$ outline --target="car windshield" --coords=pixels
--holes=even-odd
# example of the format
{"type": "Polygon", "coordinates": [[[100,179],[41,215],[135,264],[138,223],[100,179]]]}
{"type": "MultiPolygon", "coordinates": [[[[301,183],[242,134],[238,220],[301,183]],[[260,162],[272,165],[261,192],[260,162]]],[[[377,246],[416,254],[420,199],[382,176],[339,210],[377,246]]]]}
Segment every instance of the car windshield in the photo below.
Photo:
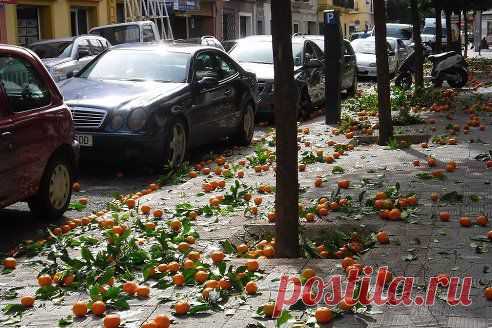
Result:
{"type": "Polygon", "coordinates": [[[189,63],[191,55],[184,53],[165,52],[161,50],[156,51],[129,50],[123,49],[118,50],[109,51],[94,62],[90,63],[88,67],[81,73],[79,77],[93,80],[107,80],[138,81],[177,82],[186,82],[189,63]]]}
{"type": "MultiPolygon", "coordinates": [[[[230,55],[239,62],[244,62],[266,64],[273,64],[273,50],[271,41],[263,41],[255,42],[245,41],[243,42],[238,42],[236,46],[231,50],[230,55]]],[[[302,66],[302,59],[303,43],[296,42],[292,44],[294,60],[294,66],[302,66]]]]}
{"type": "Polygon", "coordinates": [[[352,46],[354,50],[355,53],[372,54],[376,54],[375,46],[375,42],[373,41],[368,40],[364,39],[357,39],[352,42],[352,46]]]}
{"type": "Polygon", "coordinates": [[[38,44],[31,45],[30,48],[32,50],[42,59],[47,58],[65,58],[70,57],[72,52],[73,42],[69,41],[55,41],[53,42],[38,44]]]}
{"type": "Polygon", "coordinates": [[[387,37],[392,37],[404,40],[410,40],[412,37],[412,30],[407,28],[398,27],[392,26],[387,26],[387,37]]]}
{"type": "Polygon", "coordinates": [[[103,28],[99,28],[92,31],[91,30],[91,34],[95,34],[101,36],[105,38],[109,41],[111,45],[115,45],[127,43],[131,43],[140,42],[140,31],[138,26],[134,25],[127,25],[125,26],[115,26],[103,28]]]}
{"type": "MultiPolygon", "coordinates": [[[[435,35],[436,35],[436,30],[435,26],[427,26],[423,28],[422,34],[435,35]]],[[[445,27],[443,27],[442,30],[442,34],[443,36],[446,35],[447,31],[445,27]]]]}

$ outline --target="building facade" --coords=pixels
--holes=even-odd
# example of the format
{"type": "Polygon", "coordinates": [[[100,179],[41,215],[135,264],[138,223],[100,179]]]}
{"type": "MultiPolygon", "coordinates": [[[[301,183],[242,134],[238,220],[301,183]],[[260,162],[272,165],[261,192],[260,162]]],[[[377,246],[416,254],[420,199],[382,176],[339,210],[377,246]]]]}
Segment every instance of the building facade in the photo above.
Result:
{"type": "MultiPolygon", "coordinates": [[[[340,11],[340,21],[343,34],[345,38],[349,38],[352,33],[359,32],[368,31],[372,29],[374,25],[373,0],[319,0],[318,18],[321,25],[323,21],[323,11],[333,9],[340,11]]],[[[322,27],[320,27],[321,31],[322,27]]]]}

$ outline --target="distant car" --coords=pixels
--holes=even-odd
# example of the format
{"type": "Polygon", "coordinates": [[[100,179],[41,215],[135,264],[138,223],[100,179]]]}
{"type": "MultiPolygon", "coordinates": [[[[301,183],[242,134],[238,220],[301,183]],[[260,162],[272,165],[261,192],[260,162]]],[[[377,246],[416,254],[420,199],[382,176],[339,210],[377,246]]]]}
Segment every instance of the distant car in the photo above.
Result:
{"type": "Polygon", "coordinates": [[[78,143],[74,141],[74,133],[71,115],[56,85],[39,59],[32,51],[14,46],[0,45],[0,204],[0,209],[19,201],[27,201],[33,213],[37,216],[48,219],[58,218],[65,212],[70,202],[73,178],[77,171],[78,153],[78,143]]]}
{"type": "Polygon", "coordinates": [[[161,40],[159,30],[153,21],[136,21],[134,22],[121,23],[95,27],[89,30],[89,34],[98,35],[105,38],[113,45],[117,45],[127,43],[137,43],[156,42],[161,40]]]}
{"type": "Polygon", "coordinates": [[[76,37],[41,41],[32,44],[28,47],[35,52],[41,59],[56,82],[64,80],[76,71],[80,70],[91,60],[97,55],[110,47],[110,43],[102,37],[86,35],[76,37]]]}
{"type": "Polygon", "coordinates": [[[407,47],[411,45],[413,42],[413,25],[407,24],[386,23],[387,37],[389,38],[393,38],[402,40],[407,47]]]}
{"type": "Polygon", "coordinates": [[[363,39],[368,37],[372,35],[371,34],[370,32],[355,32],[350,35],[350,41],[352,41],[358,39],[363,39]]]}
{"type": "MultiPolygon", "coordinates": [[[[351,42],[351,44],[355,52],[357,59],[357,68],[359,77],[362,76],[377,77],[377,69],[375,43],[375,38],[367,38],[365,39],[358,39],[351,42]]],[[[388,58],[389,70],[390,74],[396,73],[398,61],[396,55],[396,53],[388,42],[387,46],[388,50],[388,58]]]]}
{"type": "MultiPolygon", "coordinates": [[[[358,81],[357,78],[357,72],[356,57],[353,48],[348,40],[343,40],[344,46],[344,58],[343,65],[342,86],[342,90],[346,90],[349,95],[355,95],[357,88],[358,81]]],[[[321,50],[324,51],[324,35],[303,35],[301,36],[316,43],[321,50]]]]}
{"type": "Polygon", "coordinates": [[[213,47],[219,49],[223,51],[225,51],[224,47],[222,45],[219,40],[212,36],[203,36],[198,38],[180,39],[174,41],[177,43],[183,43],[196,44],[213,47]]]}
{"type": "MultiPolygon", "coordinates": [[[[236,45],[229,53],[245,70],[256,74],[258,81],[258,115],[263,116],[271,117],[273,113],[274,73],[272,39],[270,35],[263,35],[261,36],[252,36],[240,39],[236,45]]],[[[325,99],[324,91],[325,87],[323,69],[324,71],[324,56],[322,50],[313,42],[304,38],[292,37],[292,46],[294,61],[294,74],[297,84],[300,102],[298,105],[298,115],[311,113],[314,105],[323,103],[325,99]]]]}
{"type": "Polygon", "coordinates": [[[115,46],[94,60],[76,76],[60,84],[61,91],[73,114],[77,137],[81,145],[81,159],[100,159],[109,156],[116,159],[148,164],[157,168],[166,165],[177,167],[182,164],[189,150],[193,147],[212,142],[224,137],[230,137],[239,144],[248,145],[253,137],[256,102],[255,94],[256,80],[255,75],[246,72],[224,52],[215,48],[196,45],[165,43],[140,43],[115,46]]]}
{"type": "Polygon", "coordinates": [[[402,65],[405,60],[413,51],[413,49],[409,47],[400,39],[391,37],[387,37],[387,40],[391,47],[390,51],[391,50],[394,51],[397,59],[397,66],[396,64],[397,69],[402,65]]]}

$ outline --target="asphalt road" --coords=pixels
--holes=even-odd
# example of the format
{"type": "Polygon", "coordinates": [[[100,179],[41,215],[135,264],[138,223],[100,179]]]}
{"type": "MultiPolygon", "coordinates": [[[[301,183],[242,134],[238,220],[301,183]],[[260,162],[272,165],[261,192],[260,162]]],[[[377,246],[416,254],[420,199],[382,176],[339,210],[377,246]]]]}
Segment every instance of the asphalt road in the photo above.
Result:
{"type": "MultiPolygon", "coordinates": [[[[72,195],[72,202],[76,201],[81,197],[89,197],[89,202],[87,207],[83,212],[69,211],[64,215],[69,218],[80,217],[98,210],[104,209],[107,202],[113,199],[114,193],[125,194],[140,190],[157,179],[160,174],[152,173],[148,168],[140,167],[125,168],[116,164],[106,164],[103,158],[99,163],[80,163],[81,171],[80,177],[81,191],[72,195]]],[[[8,251],[24,240],[35,240],[45,236],[46,228],[54,224],[60,224],[65,218],[57,222],[47,222],[36,218],[32,216],[26,203],[18,203],[4,209],[0,209],[0,218],[3,227],[0,233],[0,253],[8,251]]],[[[190,161],[192,163],[199,161],[211,153],[221,153],[232,147],[224,142],[196,149],[194,149],[190,161]]],[[[359,89],[365,89],[374,85],[372,81],[365,79],[359,83],[359,89]]],[[[257,127],[257,131],[263,128],[257,127]]]]}

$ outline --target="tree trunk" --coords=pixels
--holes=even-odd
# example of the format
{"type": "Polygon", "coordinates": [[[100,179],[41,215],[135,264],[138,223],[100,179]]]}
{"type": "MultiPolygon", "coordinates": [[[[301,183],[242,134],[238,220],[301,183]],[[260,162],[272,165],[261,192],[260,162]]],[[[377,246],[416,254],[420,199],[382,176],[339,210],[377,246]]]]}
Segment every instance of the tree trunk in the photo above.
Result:
{"type": "Polygon", "coordinates": [[[457,41],[459,48],[459,53],[462,54],[462,45],[461,32],[462,30],[461,25],[462,19],[461,15],[461,11],[459,11],[458,18],[458,43],[457,41]]]}
{"type": "Polygon", "coordinates": [[[376,45],[377,70],[379,121],[379,139],[378,143],[381,145],[386,145],[393,134],[393,129],[391,113],[390,90],[390,78],[388,62],[388,53],[386,37],[386,27],[385,0],[374,0],[375,41],[376,45]]]}
{"type": "Polygon", "coordinates": [[[434,3],[435,10],[436,28],[436,35],[435,52],[437,53],[441,53],[442,51],[442,27],[441,12],[442,10],[437,0],[435,0],[434,3]]]}
{"type": "Polygon", "coordinates": [[[277,216],[276,227],[276,254],[279,257],[294,258],[299,256],[299,243],[298,192],[297,115],[298,93],[294,78],[294,68],[291,37],[292,31],[291,0],[272,0],[271,4],[272,20],[272,31],[274,66],[274,89],[274,103],[276,134],[276,212],[277,216]]]}
{"type": "Polygon", "coordinates": [[[445,11],[446,31],[447,47],[447,51],[449,51],[453,50],[454,46],[453,33],[452,34],[451,21],[451,10],[447,9],[445,11]]]}
{"type": "Polygon", "coordinates": [[[419,11],[418,0],[411,0],[411,5],[413,24],[413,35],[415,46],[415,50],[417,66],[417,70],[415,76],[415,84],[416,90],[424,87],[423,70],[423,64],[424,60],[421,36],[421,32],[420,27],[421,27],[420,16],[419,11]]]}
{"type": "Polygon", "coordinates": [[[464,57],[467,58],[468,54],[468,19],[467,10],[465,7],[463,11],[464,21],[464,39],[465,37],[464,44],[464,57]]]}

